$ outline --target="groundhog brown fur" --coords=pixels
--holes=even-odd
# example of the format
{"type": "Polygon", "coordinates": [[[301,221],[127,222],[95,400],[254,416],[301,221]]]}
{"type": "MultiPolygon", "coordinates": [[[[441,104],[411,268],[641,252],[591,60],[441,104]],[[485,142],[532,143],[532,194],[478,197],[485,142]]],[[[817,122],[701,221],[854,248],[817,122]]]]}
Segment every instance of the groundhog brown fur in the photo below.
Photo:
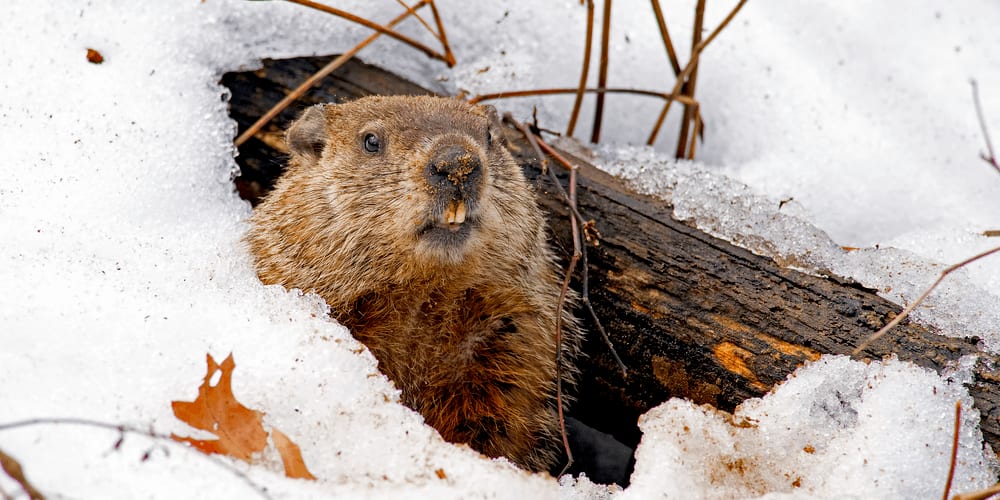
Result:
{"type": "Polygon", "coordinates": [[[508,152],[495,108],[435,97],[366,97],[349,103],[311,106],[288,130],[286,138],[290,154],[289,167],[253,215],[247,240],[261,281],[319,294],[329,305],[332,316],[345,325],[377,358],[380,370],[401,389],[403,403],[418,411],[448,441],[468,444],[490,457],[504,456],[531,471],[549,471],[561,460],[561,444],[556,399],[557,378],[572,384],[580,334],[572,315],[558,310],[561,282],[533,190],[508,152]],[[557,318],[562,313],[562,346],[557,345],[557,318]],[[562,347],[564,363],[557,371],[556,353],[562,347]]]}

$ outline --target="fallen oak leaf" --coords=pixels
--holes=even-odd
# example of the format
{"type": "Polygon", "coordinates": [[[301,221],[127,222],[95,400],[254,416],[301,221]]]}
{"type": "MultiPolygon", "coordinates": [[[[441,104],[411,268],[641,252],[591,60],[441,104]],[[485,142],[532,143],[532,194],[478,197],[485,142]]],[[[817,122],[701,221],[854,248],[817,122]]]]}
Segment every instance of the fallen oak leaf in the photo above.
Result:
{"type": "Polygon", "coordinates": [[[232,372],[236,366],[231,353],[219,366],[210,354],[206,356],[208,368],[202,384],[199,388],[199,394],[194,402],[171,401],[172,409],[177,418],[195,428],[215,434],[219,438],[212,440],[201,440],[170,434],[174,440],[187,443],[204,452],[228,455],[249,462],[253,454],[263,451],[267,443],[267,434],[262,425],[262,413],[246,407],[237,401],[232,392],[232,372]],[[214,387],[210,382],[217,371],[221,372],[218,382],[214,387]]]}
{"type": "MultiPolygon", "coordinates": [[[[44,495],[39,492],[27,479],[21,465],[16,459],[0,450],[0,467],[8,476],[19,484],[29,499],[34,500],[44,500],[44,495]]],[[[3,495],[6,499],[6,494],[3,495]]]]}
{"type": "Polygon", "coordinates": [[[303,460],[299,446],[288,438],[286,435],[276,428],[271,429],[272,442],[279,452],[285,469],[285,477],[317,480],[308,469],[303,460]]]}

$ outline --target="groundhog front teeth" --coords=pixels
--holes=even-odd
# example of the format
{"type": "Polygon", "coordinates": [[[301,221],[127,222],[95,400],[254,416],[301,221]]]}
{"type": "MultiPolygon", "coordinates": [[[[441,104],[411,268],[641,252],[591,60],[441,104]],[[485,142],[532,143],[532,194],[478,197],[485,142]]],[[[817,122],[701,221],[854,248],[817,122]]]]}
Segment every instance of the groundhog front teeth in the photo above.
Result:
{"type": "Polygon", "coordinates": [[[456,225],[464,223],[466,218],[466,206],[464,202],[460,200],[458,201],[454,201],[450,203],[445,213],[446,222],[450,225],[456,225]]]}

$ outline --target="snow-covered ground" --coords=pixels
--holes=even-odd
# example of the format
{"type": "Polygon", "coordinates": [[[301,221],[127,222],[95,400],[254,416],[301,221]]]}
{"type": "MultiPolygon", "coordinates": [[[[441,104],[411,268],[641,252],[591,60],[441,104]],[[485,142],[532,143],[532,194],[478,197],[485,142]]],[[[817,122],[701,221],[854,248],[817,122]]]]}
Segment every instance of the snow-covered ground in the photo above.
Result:
{"type": "MultiPolygon", "coordinates": [[[[391,384],[377,373],[375,360],[341,327],[325,317],[322,301],[258,283],[241,242],[250,208],[233,193],[235,125],[228,119],[221,73],[254,66],[260,58],[340,52],[368,34],[365,30],[289,3],[222,0],[45,2],[10,0],[0,11],[0,423],[43,417],[74,417],[187,435],[198,435],[171,415],[170,400],[194,400],[208,352],[221,359],[234,352],[236,397],[298,443],[317,482],[285,479],[273,455],[253,465],[231,463],[275,497],[577,498],[838,497],[926,498],[940,496],[946,476],[956,400],[964,404],[961,456],[953,492],[985,487],[996,480],[995,458],[982,450],[977,415],[964,388],[967,367],[945,378],[894,360],[868,365],[830,356],[801,369],[772,395],[746,403],[734,418],[754,425],[732,426],[728,417],[683,401],[671,401],[642,417],[643,438],[631,487],[623,492],[564,477],[561,483],[445,443],[401,404],[391,384]],[[87,63],[86,48],[100,50],[104,64],[87,63]]],[[[1000,176],[977,157],[983,147],[967,80],[979,80],[986,119],[1000,134],[1000,4],[986,0],[951,3],[893,0],[878,3],[751,1],[702,57],[698,89],[708,130],[696,163],[676,163],[655,151],[626,145],[643,141],[660,105],[648,100],[609,96],[601,164],[641,188],[671,199],[677,216],[717,235],[806,270],[827,269],[873,287],[900,303],[912,300],[948,264],[1000,243],[980,233],[1000,227],[1000,176]]],[[[488,2],[437,1],[460,64],[450,70],[391,39],[376,42],[359,56],[438,90],[483,92],[576,84],[586,10],[575,1],[500,0],[488,2]]],[[[197,453],[131,435],[116,449],[117,432],[72,425],[39,425],[0,431],[0,449],[18,459],[35,485],[54,498],[249,498],[255,494],[241,477],[197,453]]],[[[990,350],[1000,351],[1000,256],[953,274],[917,317],[955,336],[979,335],[990,350]]],[[[611,84],[667,90],[672,82],[647,2],[615,2],[611,84]]],[[[536,104],[544,127],[562,129],[571,97],[499,101],[524,118],[536,104]]],[[[662,2],[680,54],[687,53],[693,1],[662,2]]],[[[400,10],[395,1],[337,2],[338,6],[384,21],[400,10]]],[[[709,4],[706,26],[714,27],[733,3],[709,4]]],[[[657,150],[672,151],[676,122],[662,132],[657,150]]],[[[18,489],[0,473],[0,496],[18,489]]]]}

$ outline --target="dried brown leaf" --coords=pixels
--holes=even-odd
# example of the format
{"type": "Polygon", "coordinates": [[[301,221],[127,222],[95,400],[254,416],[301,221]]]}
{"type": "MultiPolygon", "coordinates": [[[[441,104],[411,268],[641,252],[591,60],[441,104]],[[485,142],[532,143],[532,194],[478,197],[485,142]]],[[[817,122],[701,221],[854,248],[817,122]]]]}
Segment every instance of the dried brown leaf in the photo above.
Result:
{"type": "Polygon", "coordinates": [[[17,460],[0,450],[0,468],[10,477],[19,484],[27,495],[32,500],[44,500],[44,496],[29,482],[25,475],[22,467],[17,460]]]}
{"type": "Polygon", "coordinates": [[[87,53],[86,55],[87,61],[93,64],[100,64],[104,62],[104,59],[100,52],[96,50],[91,48],[87,48],[87,53]]]}
{"type": "Polygon", "coordinates": [[[175,416],[189,425],[216,435],[219,439],[209,440],[201,440],[174,435],[170,436],[177,441],[188,443],[206,453],[214,453],[228,455],[249,462],[253,454],[262,451],[266,446],[267,433],[262,426],[262,413],[245,407],[236,400],[232,392],[232,373],[235,367],[235,363],[231,354],[219,366],[210,354],[207,358],[208,369],[202,384],[199,388],[199,394],[194,402],[173,401],[172,406],[175,416]],[[218,383],[212,387],[211,381],[217,371],[221,372],[218,383]]]}
{"type": "Polygon", "coordinates": [[[276,428],[272,428],[271,431],[272,440],[280,455],[285,469],[285,473],[287,477],[313,480],[317,480],[308,469],[303,460],[299,446],[288,438],[286,435],[276,428]]]}

